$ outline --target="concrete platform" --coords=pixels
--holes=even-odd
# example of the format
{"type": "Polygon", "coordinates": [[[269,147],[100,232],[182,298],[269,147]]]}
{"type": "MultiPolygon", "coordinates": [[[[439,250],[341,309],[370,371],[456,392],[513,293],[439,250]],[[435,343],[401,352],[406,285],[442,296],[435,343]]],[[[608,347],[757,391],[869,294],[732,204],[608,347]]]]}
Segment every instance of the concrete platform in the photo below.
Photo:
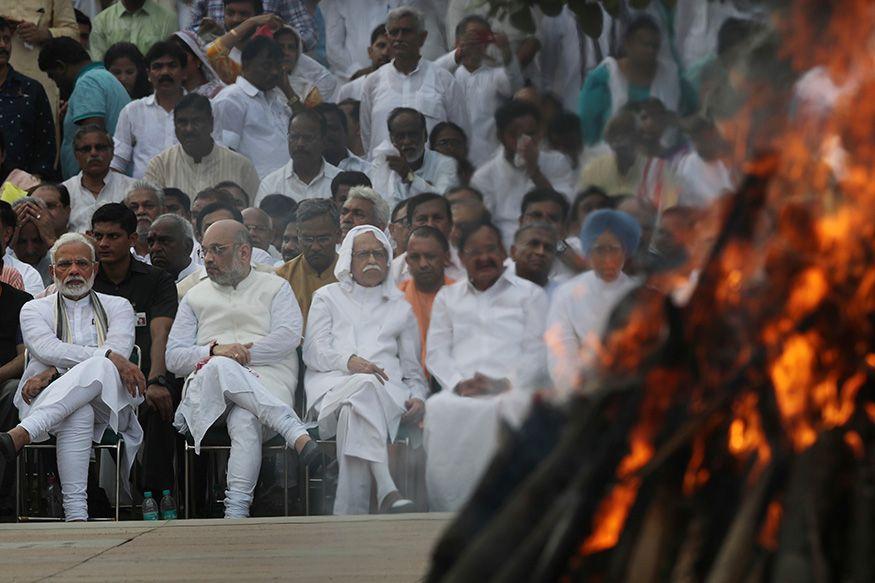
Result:
{"type": "Polygon", "coordinates": [[[413,514],[397,516],[336,517],[298,517],[237,520],[183,520],[160,522],[91,523],[79,525],[56,524],[0,524],[0,581],[251,581],[341,581],[408,582],[420,580],[426,571],[433,544],[450,519],[448,514],[413,514]]]}

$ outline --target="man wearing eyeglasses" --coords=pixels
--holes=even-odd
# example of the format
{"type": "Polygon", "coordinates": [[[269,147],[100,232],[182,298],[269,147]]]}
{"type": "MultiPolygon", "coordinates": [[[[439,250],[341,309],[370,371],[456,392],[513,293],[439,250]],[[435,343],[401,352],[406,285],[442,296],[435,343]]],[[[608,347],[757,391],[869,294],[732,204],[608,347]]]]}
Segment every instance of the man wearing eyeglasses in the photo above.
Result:
{"type": "MultiPolygon", "coordinates": [[[[124,440],[123,476],[127,478],[142,438],[142,432],[133,409],[142,401],[145,379],[139,368],[128,359],[134,346],[135,314],[128,300],[94,292],[92,287],[97,270],[95,247],[88,238],[78,233],[68,233],[61,236],[50,250],[53,276],[57,292],[25,304],[21,312],[21,328],[24,344],[31,355],[14,400],[22,422],[7,433],[0,433],[0,453],[8,462],[14,459],[27,443],[45,441],[50,433],[57,438],[57,463],[66,521],[85,521],[88,517],[86,490],[92,440],[101,436],[107,427],[120,432],[124,440]]],[[[127,490],[128,479],[124,479],[123,486],[127,490]]]]}
{"type": "Polygon", "coordinates": [[[252,241],[247,229],[237,221],[225,219],[210,225],[203,237],[204,263],[208,278],[194,286],[183,299],[169,337],[167,352],[167,367],[175,374],[187,377],[185,394],[175,416],[175,426],[182,432],[191,431],[196,453],[207,430],[216,422],[226,425],[231,441],[224,502],[226,519],[248,517],[261,462],[262,441],[278,433],[298,451],[301,461],[315,471],[321,463],[321,454],[292,408],[298,372],[296,349],[301,340],[302,321],[300,311],[287,283],[274,275],[255,271],[251,266],[252,241]]]}
{"type": "Polygon", "coordinates": [[[110,171],[110,164],[113,158],[113,142],[111,137],[102,127],[95,125],[87,125],[77,131],[73,140],[75,157],[80,169],[79,173],[63,183],[70,195],[70,207],[69,230],[73,232],[84,233],[90,229],[92,215],[98,207],[111,202],[122,202],[127,194],[132,188],[134,180],[120,173],[110,171]]]}
{"type": "Polygon", "coordinates": [[[313,294],[319,289],[337,280],[334,274],[334,268],[338,257],[336,249],[340,241],[339,218],[337,208],[330,200],[318,199],[308,199],[301,202],[296,212],[298,238],[301,254],[277,269],[277,274],[289,283],[301,309],[305,328],[313,294]]]}

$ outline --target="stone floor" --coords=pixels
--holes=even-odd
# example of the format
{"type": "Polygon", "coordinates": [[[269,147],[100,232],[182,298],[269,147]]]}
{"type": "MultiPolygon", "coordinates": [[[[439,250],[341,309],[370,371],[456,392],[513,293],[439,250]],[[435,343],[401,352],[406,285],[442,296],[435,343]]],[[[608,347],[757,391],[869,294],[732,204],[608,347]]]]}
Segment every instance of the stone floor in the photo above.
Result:
{"type": "Polygon", "coordinates": [[[414,514],[399,516],[337,517],[298,517],[237,520],[183,520],[149,523],[144,522],[90,523],[76,526],[57,523],[0,525],[0,581],[185,581],[202,580],[235,582],[277,580],[303,582],[313,581],[408,582],[420,580],[426,571],[432,546],[449,520],[446,514],[414,514]]]}

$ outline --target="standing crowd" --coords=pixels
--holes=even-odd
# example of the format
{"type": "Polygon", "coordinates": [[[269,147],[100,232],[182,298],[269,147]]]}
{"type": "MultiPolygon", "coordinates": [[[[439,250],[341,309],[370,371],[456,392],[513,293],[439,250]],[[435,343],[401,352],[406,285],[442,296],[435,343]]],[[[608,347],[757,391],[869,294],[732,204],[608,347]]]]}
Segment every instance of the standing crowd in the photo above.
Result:
{"type": "Polygon", "coordinates": [[[312,473],[336,473],[335,514],[459,509],[494,455],[503,428],[520,424],[535,393],[558,400],[579,391],[600,361],[600,340],[615,306],[653,271],[672,271],[659,290],[682,302],[690,293],[712,234],[713,203],[737,184],[729,119],[742,106],[740,50],[765,30],[765,16],[744,1],[654,0],[644,9],[621,1],[614,16],[604,12],[599,37],[567,7],[503,17],[476,0],[139,0],[21,0],[0,7],[0,321],[0,514],[11,506],[16,458],[26,445],[54,438],[65,520],[89,518],[91,446],[109,430],[124,440],[121,472],[132,499],[180,484],[180,444],[187,439],[198,453],[208,431],[222,427],[230,440],[224,495],[225,517],[248,517],[261,467],[263,445],[279,438],[312,473]],[[390,445],[402,435],[424,455],[423,488],[404,492],[390,469],[390,445]],[[337,461],[326,464],[323,443],[334,442],[337,461]]]}

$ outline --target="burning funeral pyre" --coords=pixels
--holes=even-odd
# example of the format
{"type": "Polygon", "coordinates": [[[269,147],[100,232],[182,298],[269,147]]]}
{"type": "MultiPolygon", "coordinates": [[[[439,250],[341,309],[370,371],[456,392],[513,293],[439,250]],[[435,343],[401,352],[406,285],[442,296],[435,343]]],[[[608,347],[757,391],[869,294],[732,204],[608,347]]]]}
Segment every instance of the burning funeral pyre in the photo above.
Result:
{"type": "Polygon", "coordinates": [[[838,2],[799,0],[775,10],[774,28],[755,41],[730,75],[739,105],[718,123],[745,164],[747,179],[710,214],[718,227],[708,257],[698,267],[698,284],[681,306],[666,291],[676,273],[654,275],[619,307],[602,342],[599,375],[587,377],[581,396],[558,408],[545,399],[537,403],[524,427],[507,438],[474,494],[435,548],[430,581],[542,581],[875,582],[875,48],[875,3],[865,0],[838,2]]]}

